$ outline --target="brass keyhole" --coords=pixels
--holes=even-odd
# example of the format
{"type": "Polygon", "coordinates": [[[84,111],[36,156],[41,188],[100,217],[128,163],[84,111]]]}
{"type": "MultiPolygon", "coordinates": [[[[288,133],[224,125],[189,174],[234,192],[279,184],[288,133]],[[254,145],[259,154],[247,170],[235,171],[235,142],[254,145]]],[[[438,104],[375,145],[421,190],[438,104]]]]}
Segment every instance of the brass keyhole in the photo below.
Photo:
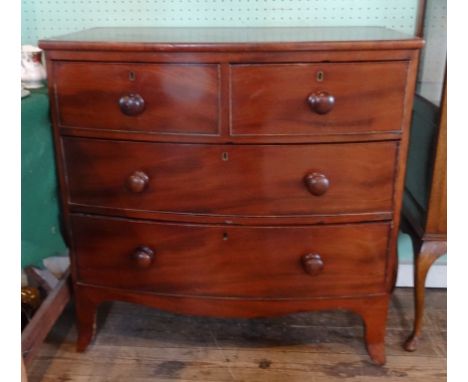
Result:
{"type": "Polygon", "coordinates": [[[136,77],[136,76],[135,72],[131,71],[129,73],[129,80],[131,81],[135,81],[136,77]]]}
{"type": "Polygon", "coordinates": [[[229,233],[225,232],[223,234],[223,240],[226,241],[227,241],[229,237],[228,238],[228,234],[229,233]]]}
{"type": "Polygon", "coordinates": [[[223,152],[222,155],[222,160],[224,161],[228,161],[229,157],[228,153],[227,152],[223,152]]]}
{"type": "Polygon", "coordinates": [[[320,70],[320,71],[317,72],[316,77],[317,82],[322,82],[324,79],[324,72],[320,70]]]}

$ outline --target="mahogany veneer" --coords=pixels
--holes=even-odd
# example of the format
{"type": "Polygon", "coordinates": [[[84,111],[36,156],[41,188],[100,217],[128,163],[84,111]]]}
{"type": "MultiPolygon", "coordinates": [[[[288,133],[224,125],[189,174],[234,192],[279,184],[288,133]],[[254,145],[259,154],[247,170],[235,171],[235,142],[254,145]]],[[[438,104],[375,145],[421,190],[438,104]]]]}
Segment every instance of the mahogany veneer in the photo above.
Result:
{"type": "Polygon", "coordinates": [[[341,296],[349,293],[365,295],[385,292],[384,277],[389,228],[389,223],[311,226],[235,226],[164,223],[143,221],[132,221],[76,215],[72,217],[73,243],[77,256],[76,266],[78,278],[84,283],[169,294],[238,298],[283,298],[341,296]],[[146,248],[147,262],[142,263],[141,247],[146,248]],[[313,269],[317,260],[322,264],[320,272],[313,269]],[[307,257],[308,253],[317,253],[316,261],[307,257]],[[360,264],[360,273],[355,272],[356,264],[360,264]],[[137,248],[134,243],[142,243],[137,248]]]}
{"type": "Polygon", "coordinates": [[[83,127],[114,130],[155,132],[163,134],[218,134],[218,116],[219,66],[212,64],[200,65],[174,64],[105,63],[59,62],[55,67],[57,99],[60,124],[64,126],[83,127]],[[141,106],[135,105],[135,99],[143,100],[141,106]]]}
{"type": "Polygon", "coordinates": [[[397,158],[398,145],[394,142],[302,145],[217,145],[128,142],[64,137],[65,162],[68,172],[74,175],[68,179],[70,207],[95,206],[192,214],[235,216],[289,216],[346,213],[350,215],[378,212],[390,212],[393,207],[393,173],[397,158]],[[319,189],[318,180],[320,174],[328,185],[325,189],[319,189]]]}
{"type": "Polygon", "coordinates": [[[103,301],[115,299],[146,304],[180,313],[230,317],[255,317],[325,309],[349,309],[362,316],[366,329],[365,339],[370,356],[379,365],[385,362],[384,343],[388,300],[395,280],[396,246],[411,111],[420,39],[381,28],[259,28],[255,29],[215,28],[100,28],[41,42],[40,46],[46,50],[53,123],[64,216],[71,249],[79,335],[78,350],[84,350],[92,339],[97,306],[103,301]]]}
{"type": "Polygon", "coordinates": [[[331,63],[265,64],[231,65],[231,108],[232,120],[231,129],[232,135],[310,135],[345,132],[400,131],[401,127],[408,62],[368,62],[357,65],[353,63],[331,63]],[[327,107],[318,103],[328,101],[327,107]]]}

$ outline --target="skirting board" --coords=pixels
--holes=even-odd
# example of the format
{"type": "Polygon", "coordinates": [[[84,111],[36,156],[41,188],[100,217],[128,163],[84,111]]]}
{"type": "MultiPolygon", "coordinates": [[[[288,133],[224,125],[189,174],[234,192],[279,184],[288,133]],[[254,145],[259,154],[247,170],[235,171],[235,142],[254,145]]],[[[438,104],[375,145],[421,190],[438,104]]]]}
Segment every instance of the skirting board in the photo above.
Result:
{"type": "MultiPolygon", "coordinates": [[[[431,288],[447,288],[447,265],[435,263],[430,269],[427,276],[426,281],[426,287],[431,288]]],[[[396,284],[397,287],[414,287],[414,265],[411,263],[400,263],[398,268],[398,272],[396,284]]]]}

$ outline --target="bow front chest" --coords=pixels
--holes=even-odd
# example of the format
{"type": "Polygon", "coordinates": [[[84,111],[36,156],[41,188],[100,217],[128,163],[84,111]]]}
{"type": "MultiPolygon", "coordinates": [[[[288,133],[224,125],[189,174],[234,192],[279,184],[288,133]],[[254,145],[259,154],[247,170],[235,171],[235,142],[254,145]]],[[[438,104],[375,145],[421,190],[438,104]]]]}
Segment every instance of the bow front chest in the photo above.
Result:
{"type": "Polygon", "coordinates": [[[367,349],[374,362],[384,363],[384,341],[388,303],[396,272],[396,243],[418,55],[422,40],[382,28],[98,28],[40,42],[46,52],[49,90],[64,221],[71,252],[78,327],[78,350],[84,350],[92,339],[97,306],[106,299],[145,304],[178,313],[227,317],[259,317],[325,309],[347,309],[363,317],[367,349]]]}

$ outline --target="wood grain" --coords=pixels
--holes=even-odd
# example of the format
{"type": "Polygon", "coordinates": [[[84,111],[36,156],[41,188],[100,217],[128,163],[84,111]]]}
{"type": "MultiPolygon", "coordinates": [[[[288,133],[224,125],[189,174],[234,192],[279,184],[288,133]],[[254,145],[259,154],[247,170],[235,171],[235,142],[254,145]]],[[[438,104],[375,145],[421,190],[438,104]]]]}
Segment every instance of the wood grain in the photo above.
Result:
{"type": "Polygon", "coordinates": [[[393,142],[333,145],[248,145],[239,146],[179,144],[158,144],[63,138],[70,195],[69,200],[72,205],[83,205],[99,207],[205,215],[242,216],[300,216],[383,212],[392,210],[393,187],[392,183],[397,152],[397,144],[393,142]],[[329,179],[329,187],[324,195],[318,196],[311,194],[303,178],[313,172],[324,174],[329,179]],[[145,191],[138,193],[128,192],[127,179],[136,171],[144,172],[149,179],[145,191]]]}
{"type": "Polygon", "coordinates": [[[407,73],[407,62],[392,62],[390,63],[374,63],[266,64],[232,65],[231,70],[231,110],[232,116],[231,133],[238,136],[249,135],[259,136],[268,135],[314,135],[353,132],[400,131],[404,103],[403,99],[407,73]],[[312,111],[308,99],[311,93],[327,92],[334,97],[334,104],[331,110],[325,114],[312,111]],[[323,80],[317,81],[317,72],[324,72],[323,80]]]}
{"type": "Polygon", "coordinates": [[[76,282],[75,287],[78,332],[77,351],[85,351],[95,334],[97,307],[105,301],[116,300],[148,305],[177,313],[196,315],[220,317],[244,317],[249,318],[264,317],[311,311],[337,309],[352,311],[361,317],[364,325],[364,339],[368,353],[372,361],[378,365],[383,365],[386,361],[384,340],[385,336],[389,293],[370,295],[362,297],[351,297],[287,299],[261,299],[215,298],[167,295],[160,295],[156,293],[146,293],[136,290],[126,290],[115,288],[92,286],[76,282]]]}
{"type": "Polygon", "coordinates": [[[404,126],[403,133],[400,141],[399,150],[398,163],[395,169],[394,181],[393,226],[389,248],[390,255],[388,264],[387,281],[387,286],[389,291],[393,289],[396,281],[397,271],[397,247],[402,205],[404,185],[405,180],[409,142],[409,137],[412,115],[413,104],[417,74],[418,62],[418,58],[409,63],[408,68],[408,76],[405,91],[404,112],[402,122],[402,126],[404,126]]]}
{"type": "Polygon", "coordinates": [[[138,27],[116,28],[108,27],[106,28],[94,28],[58,37],[40,41],[39,46],[43,49],[50,50],[127,51],[148,51],[163,52],[170,51],[209,52],[223,50],[228,52],[233,51],[259,51],[263,52],[280,51],[348,50],[373,49],[413,49],[422,47],[422,40],[407,34],[381,27],[294,27],[248,28],[210,27],[178,28],[138,27]]]}
{"type": "Polygon", "coordinates": [[[60,126],[142,132],[148,132],[164,134],[200,134],[217,135],[219,127],[218,116],[219,69],[217,65],[195,64],[191,65],[163,64],[150,65],[134,63],[107,63],[59,62],[54,64],[54,75],[51,80],[55,90],[55,95],[59,108],[59,122],[60,126]],[[122,110],[121,100],[126,97],[129,103],[132,95],[144,101],[144,108],[134,115],[130,112],[122,110]]]}
{"type": "Polygon", "coordinates": [[[78,271],[78,280],[83,283],[119,288],[150,291],[161,294],[188,296],[217,296],[223,298],[286,298],[325,297],[345,295],[363,295],[367,293],[383,293],[386,260],[387,236],[390,228],[388,223],[332,226],[268,227],[235,227],[157,223],[81,216],[73,214],[72,221],[74,254],[78,271]],[[302,268],[302,256],[311,252],[319,253],[323,263],[323,271],[314,278],[302,268]],[[133,255],[143,246],[148,248],[154,253],[152,263],[142,270],[135,265],[133,255]]]}
{"type": "Polygon", "coordinates": [[[445,83],[441,106],[437,144],[434,156],[433,174],[431,184],[429,204],[427,209],[427,213],[425,229],[425,235],[431,235],[435,234],[442,235],[446,235],[447,231],[447,88],[445,83]]]}
{"type": "MultiPolygon", "coordinates": [[[[59,49],[47,50],[47,57],[52,61],[60,61],[123,62],[180,63],[253,63],[263,63],[332,62],[354,62],[377,61],[407,61],[417,58],[417,49],[381,49],[367,49],[360,43],[354,43],[354,49],[346,49],[344,44],[340,50],[336,50],[288,51],[270,51],[266,52],[246,51],[234,51],[226,52],[221,50],[206,52],[193,52],[182,50],[175,52],[160,52],[148,50],[140,51],[125,50],[121,51],[80,50],[63,50],[59,49]]],[[[317,48],[323,47],[323,42],[317,44],[317,48]]],[[[417,44],[423,46],[422,39],[417,44]]]]}

